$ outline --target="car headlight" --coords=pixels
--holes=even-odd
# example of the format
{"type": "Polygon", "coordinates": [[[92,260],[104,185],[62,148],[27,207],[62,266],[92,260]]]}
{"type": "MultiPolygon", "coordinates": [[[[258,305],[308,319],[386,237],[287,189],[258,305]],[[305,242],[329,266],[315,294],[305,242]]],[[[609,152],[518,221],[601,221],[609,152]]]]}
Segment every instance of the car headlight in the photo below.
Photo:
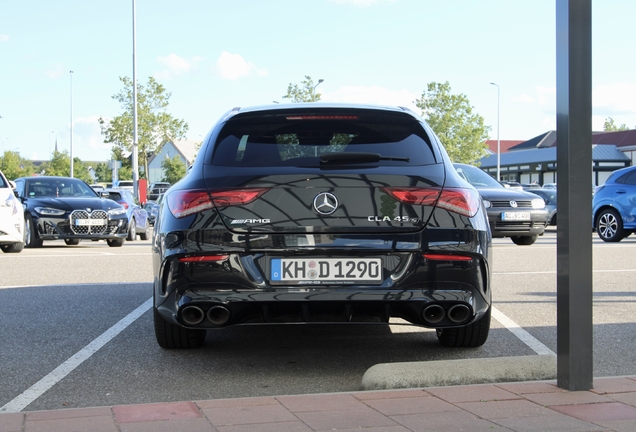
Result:
{"type": "Polygon", "coordinates": [[[0,207],[12,207],[12,215],[14,215],[18,213],[18,201],[11,195],[9,195],[6,201],[0,201],[0,207]]]}
{"type": "Polygon", "coordinates": [[[114,216],[124,214],[126,213],[126,209],[122,207],[117,208],[109,209],[108,212],[109,215],[114,216]]]}
{"type": "Polygon", "coordinates": [[[486,209],[490,208],[491,206],[491,202],[489,200],[485,200],[484,198],[483,202],[486,209]]]}
{"type": "Polygon", "coordinates": [[[44,215],[53,216],[59,216],[65,214],[65,210],[55,209],[56,208],[42,207],[35,207],[35,211],[40,214],[44,215]]]}
{"type": "Polygon", "coordinates": [[[532,200],[532,207],[535,209],[541,209],[545,208],[545,200],[541,198],[537,198],[532,200]]]}

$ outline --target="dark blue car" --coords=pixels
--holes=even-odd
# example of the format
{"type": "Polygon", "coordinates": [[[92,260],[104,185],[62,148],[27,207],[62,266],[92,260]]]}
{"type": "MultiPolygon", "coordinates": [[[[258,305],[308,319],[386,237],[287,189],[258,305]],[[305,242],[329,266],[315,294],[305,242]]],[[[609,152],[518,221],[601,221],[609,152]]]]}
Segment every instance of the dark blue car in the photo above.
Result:
{"type": "Polygon", "coordinates": [[[596,189],[593,200],[593,222],[599,237],[605,242],[619,242],[636,230],[636,165],[614,171],[603,185],[596,189]]]}

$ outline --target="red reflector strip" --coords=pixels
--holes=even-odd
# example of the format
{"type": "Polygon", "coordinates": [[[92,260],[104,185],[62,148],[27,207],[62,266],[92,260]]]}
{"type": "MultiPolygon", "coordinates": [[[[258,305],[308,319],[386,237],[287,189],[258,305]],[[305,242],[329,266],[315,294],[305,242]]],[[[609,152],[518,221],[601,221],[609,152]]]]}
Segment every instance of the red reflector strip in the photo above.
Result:
{"type": "Polygon", "coordinates": [[[423,257],[428,260],[437,261],[472,261],[473,258],[469,256],[459,255],[434,254],[423,254],[423,257]]]}
{"type": "Polygon", "coordinates": [[[343,115],[300,115],[296,116],[286,116],[286,120],[357,120],[359,116],[343,115]]]}
{"type": "Polygon", "coordinates": [[[207,255],[205,256],[194,256],[182,257],[177,260],[180,262],[189,263],[212,262],[216,262],[225,260],[229,258],[229,255],[207,255]]]}

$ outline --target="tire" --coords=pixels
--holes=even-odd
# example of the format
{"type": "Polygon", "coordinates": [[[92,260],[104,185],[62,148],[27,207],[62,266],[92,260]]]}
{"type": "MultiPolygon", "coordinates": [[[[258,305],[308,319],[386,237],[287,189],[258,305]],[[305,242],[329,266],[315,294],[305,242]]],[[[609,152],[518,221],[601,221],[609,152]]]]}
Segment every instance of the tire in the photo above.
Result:
{"type": "Polygon", "coordinates": [[[488,338],[491,318],[491,307],[489,307],[485,315],[477,321],[465,327],[437,329],[436,334],[441,345],[447,347],[460,347],[471,348],[478,347],[484,344],[488,338]]]}
{"type": "Polygon", "coordinates": [[[596,221],[596,230],[599,237],[606,242],[620,242],[625,237],[625,233],[623,227],[622,219],[616,210],[609,208],[602,210],[599,214],[596,221]]]}
{"type": "Polygon", "coordinates": [[[5,244],[0,246],[0,250],[1,248],[4,253],[18,253],[22,251],[24,247],[24,243],[20,242],[19,243],[5,244]]]}
{"type": "Polygon", "coordinates": [[[43,243],[43,240],[39,238],[36,228],[31,215],[27,214],[25,217],[25,239],[24,243],[26,248],[35,248],[42,247],[43,243]]]}
{"type": "Polygon", "coordinates": [[[148,232],[148,227],[145,232],[141,233],[139,233],[140,240],[148,240],[149,237],[148,232]]]}
{"type": "Polygon", "coordinates": [[[124,239],[119,238],[117,239],[107,239],[107,243],[109,247],[119,247],[123,246],[124,242],[124,239]]]}
{"type": "Polygon", "coordinates": [[[135,241],[136,239],[136,223],[134,218],[132,218],[130,222],[129,227],[127,239],[129,241],[135,241]]]}
{"type": "Polygon", "coordinates": [[[552,217],[550,223],[551,226],[556,226],[557,224],[557,213],[555,213],[552,217]]]}
{"type": "Polygon", "coordinates": [[[65,244],[71,246],[78,245],[80,242],[80,240],[78,239],[64,239],[65,244]]]}
{"type": "Polygon", "coordinates": [[[511,240],[517,245],[531,245],[535,243],[538,237],[537,235],[532,235],[534,236],[511,236],[511,240]]]}
{"type": "Polygon", "coordinates": [[[199,330],[189,329],[167,322],[153,306],[153,315],[155,334],[157,342],[161,348],[168,349],[191,349],[200,348],[204,345],[206,334],[206,330],[199,330]]]}

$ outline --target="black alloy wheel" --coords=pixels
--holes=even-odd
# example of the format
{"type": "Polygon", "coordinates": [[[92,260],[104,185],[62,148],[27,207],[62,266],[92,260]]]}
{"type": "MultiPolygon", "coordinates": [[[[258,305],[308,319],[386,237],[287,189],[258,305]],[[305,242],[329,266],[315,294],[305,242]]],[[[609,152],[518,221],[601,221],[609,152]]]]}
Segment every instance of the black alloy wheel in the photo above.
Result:
{"type": "Polygon", "coordinates": [[[191,349],[200,348],[204,345],[206,334],[206,330],[190,329],[175,325],[166,321],[159,313],[156,308],[153,308],[153,315],[155,334],[159,346],[165,349],[191,349]]]}
{"type": "Polygon", "coordinates": [[[25,247],[30,248],[35,248],[42,247],[43,243],[43,240],[39,238],[32,216],[29,214],[25,214],[25,247]]]}
{"type": "Polygon", "coordinates": [[[469,348],[478,347],[484,344],[488,337],[490,326],[492,305],[483,317],[477,321],[465,327],[437,329],[436,332],[440,345],[447,347],[460,347],[469,348]]]}

